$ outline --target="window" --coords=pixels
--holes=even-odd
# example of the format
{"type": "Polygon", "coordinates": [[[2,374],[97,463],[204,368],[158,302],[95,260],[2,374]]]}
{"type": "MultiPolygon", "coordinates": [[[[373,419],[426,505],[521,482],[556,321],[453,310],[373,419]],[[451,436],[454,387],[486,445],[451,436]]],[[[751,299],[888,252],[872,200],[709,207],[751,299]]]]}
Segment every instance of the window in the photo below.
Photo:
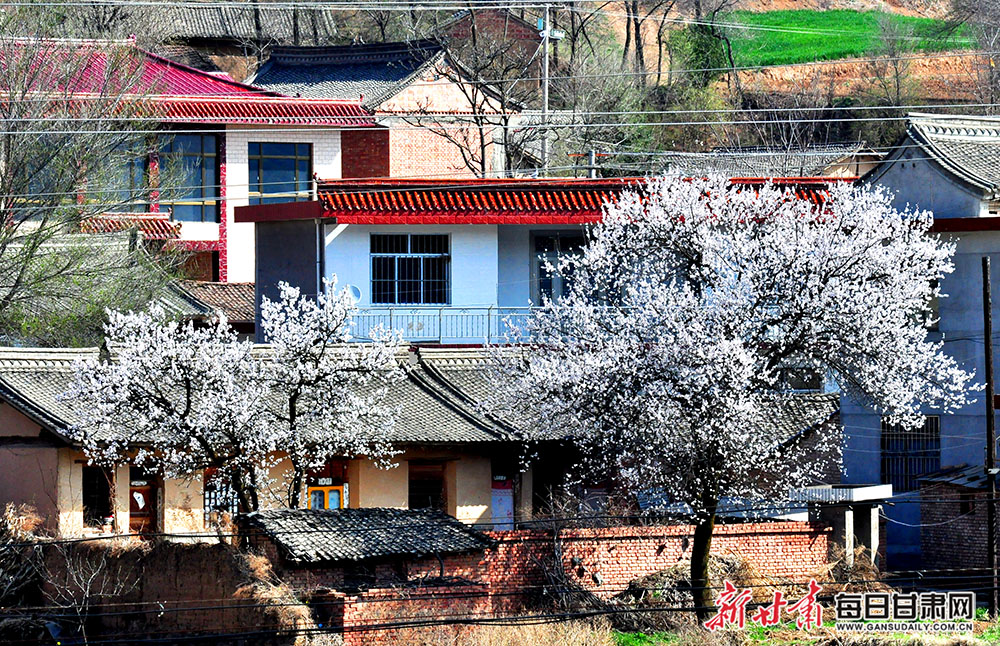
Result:
{"type": "Polygon", "coordinates": [[[218,137],[214,135],[175,135],[162,152],[167,189],[161,197],[161,203],[171,208],[174,220],[197,222],[218,222],[220,218],[219,209],[219,186],[218,137]]]}
{"type": "Polygon", "coordinates": [[[572,275],[566,272],[561,273],[556,270],[561,259],[578,254],[585,244],[585,236],[577,231],[555,234],[534,236],[534,253],[532,271],[532,302],[537,305],[546,300],[557,299],[568,294],[572,285],[572,275]]]}
{"type": "Polygon", "coordinates": [[[254,205],[311,200],[312,176],[312,144],[294,143],[249,143],[249,204],[254,205]]]}
{"type": "Polygon", "coordinates": [[[111,475],[107,468],[93,466],[83,466],[82,471],[82,496],[84,519],[84,525],[90,527],[99,527],[107,523],[113,514],[111,502],[111,475]]]}
{"type": "Polygon", "coordinates": [[[444,462],[416,462],[410,461],[409,466],[409,485],[408,508],[413,509],[429,509],[446,510],[444,467],[444,462]]]}
{"type": "Polygon", "coordinates": [[[921,427],[909,428],[889,423],[883,419],[881,425],[881,483],[892,485],[894,492],[903,492],[915,490],[918,485],[918,479],[922,476],[939,470],[941,465],[940,420],[939,416],[928,416],[921,427]]]}
{"type": "Polygon", "coordinates": [[[447,304],[449,300],[449,238],[444,234],[372,234],[370,242],[371,258],[371,300],[373,304],[447,304]]]}
{"type": "MultiPolygon", "coordinates": [[[[117,154],[122,156],[122,164],[118,171],[117,179],[119,192],[118,196],[121,206],[115,208],[125,208],[137,211],[144,211],[146,207],[146,199],[148,195],[148,189],[146,183],[146,173],[147,159],[146,155],[133,156],[123,150],[117,150],[117,154]]],[[[100,201],[103,196],[95,195],[93,199],[100,201]]]]}
{"type": "Polygon", "coordinates": [[[216,468],[207,468],[203,476],[203,505],[205,521],[209,520],[212,513],[227,513],[234,516],[239,512],[239,506],[237,496],[230,486],[221,476],[216,468]]]}

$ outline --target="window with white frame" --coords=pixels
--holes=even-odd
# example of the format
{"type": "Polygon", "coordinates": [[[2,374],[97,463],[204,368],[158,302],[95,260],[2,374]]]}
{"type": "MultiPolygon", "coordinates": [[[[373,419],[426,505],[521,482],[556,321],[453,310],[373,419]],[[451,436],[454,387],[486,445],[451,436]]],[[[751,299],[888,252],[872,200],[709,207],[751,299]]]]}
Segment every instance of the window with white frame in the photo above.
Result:
{"type": "Polygon", "coordinates": [[[449,236],[445,234],[371,234],[370,242],[371,264],[371,303],[378,304],[444,305],[449,303],[449,236]]]}
{"type": "Polygon", "coordinates": [[[920,477],[938,471],[941,467],[941,440],[939,416],[927,416],[922,425],[914,428],[891,423],[884,418],[881,423],[881,483],[892,484],[894,492],[903,492],[915,490],[918,486],[920,477]]]}

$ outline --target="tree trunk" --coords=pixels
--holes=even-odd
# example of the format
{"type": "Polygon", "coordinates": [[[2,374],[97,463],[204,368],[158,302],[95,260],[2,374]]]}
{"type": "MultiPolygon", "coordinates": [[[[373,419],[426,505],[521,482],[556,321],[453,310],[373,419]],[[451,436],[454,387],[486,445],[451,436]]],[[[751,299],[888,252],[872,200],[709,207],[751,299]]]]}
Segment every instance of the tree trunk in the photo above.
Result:
{"type": "Polygon", "coordinates": [[[691,561],[691,576],[692,594],[699,624],[707,621],[710,617],[713,602],[709,579],[709,559],[716,516],[715,513],[716,505],[714,501],[706,509],[706,517],[696,525],[693,538],[691,561]]]}
{"type": "Polygon", "coordinates": [[[642,25],[642,20],[640,16],[640,9],[638,0],[634,0],[633,4],[632,17],[634,28],[635,70],[639,75],[638,80],[644,88],[647,84],[647,80],[645,76],[646,68],[645,63],[644,40],[641,29],[642,25]]]}
{"type": "Polygon", "coordinates": [[[304,479],[304,471],[299,465],[293,465],[293,475],[289,490],[288,507],[291,509],[296,509],[300,506],[302,498],[302,490],[304,479]]]}
{"type": "Polygon", "coordinates": [[[625,22],[625,40],[622,58],[622,66],[624,70],[627,66],[627,64],[631,42],[632,31],[631,8],[631,4],[628,0],[624,0],[623,4],[626,11],[625,22]]]}

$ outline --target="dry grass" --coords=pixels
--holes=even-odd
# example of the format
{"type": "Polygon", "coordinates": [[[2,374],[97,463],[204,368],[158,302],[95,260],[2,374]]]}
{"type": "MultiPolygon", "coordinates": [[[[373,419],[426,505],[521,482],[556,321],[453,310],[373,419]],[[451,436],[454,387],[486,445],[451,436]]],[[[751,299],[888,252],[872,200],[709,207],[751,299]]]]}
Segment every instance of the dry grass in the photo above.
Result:
{"type": "Polygon", "coordinates": [[[489,625],[469,627],[457,632],[450,628],[427,629],[399,631],[394,635],[393,644],[411,646],[617,646],[614,633],[606,622],[595,622],[571,621],[551,624],[512,626],[489,625]]]}
{"type": "Polygon", "coordinates": [[[43,518],[38,514],[35,508],[29,505],[21,504],[7,503],[0,518],[0,535],[13,541],[24,541],[33,540],[36,536],[44,522],[43,518]]]}

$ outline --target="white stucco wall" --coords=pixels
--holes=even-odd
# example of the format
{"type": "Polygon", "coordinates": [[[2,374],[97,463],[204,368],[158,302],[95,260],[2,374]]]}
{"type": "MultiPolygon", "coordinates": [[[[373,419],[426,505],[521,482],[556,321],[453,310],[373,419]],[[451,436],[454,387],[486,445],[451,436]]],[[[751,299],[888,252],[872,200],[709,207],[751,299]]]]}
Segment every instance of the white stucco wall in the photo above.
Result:
{"type": "Polygon", "coordinates": [[[325,271],[327,278],[336,275],[340,289],[350,284],[361,289],[360,307],[371,307],[370,238],[371,233],[385,233],[448,234],[450,239],[450,293],[452,306],[483,307],[497,306],[498,264],[497,225],[409,226],[325,225],[326,246],[325,271]]]}
{"type": "MultiPolygon", "coordinates": [[[[228,251],[228,268],[227,281],[232,282],[250,282],[255,280],[254,243],[254,225],[250,223],[233,223],[233,208],[247,205],[249,201],[248,147],[250,142],[287,143],[311,143],[313,147],[313,173],[324,179],[336,179],[341,177],[341,133],[338,129],[320,130],[298,130],[290,128],[256,128],[251,131],[242,126],[230,126],[226,132],[225,156],[227,201],[225,217],[227,225],[228,251]]],[[[303,250],[309,254],[313,250],[303,250]]]]}

